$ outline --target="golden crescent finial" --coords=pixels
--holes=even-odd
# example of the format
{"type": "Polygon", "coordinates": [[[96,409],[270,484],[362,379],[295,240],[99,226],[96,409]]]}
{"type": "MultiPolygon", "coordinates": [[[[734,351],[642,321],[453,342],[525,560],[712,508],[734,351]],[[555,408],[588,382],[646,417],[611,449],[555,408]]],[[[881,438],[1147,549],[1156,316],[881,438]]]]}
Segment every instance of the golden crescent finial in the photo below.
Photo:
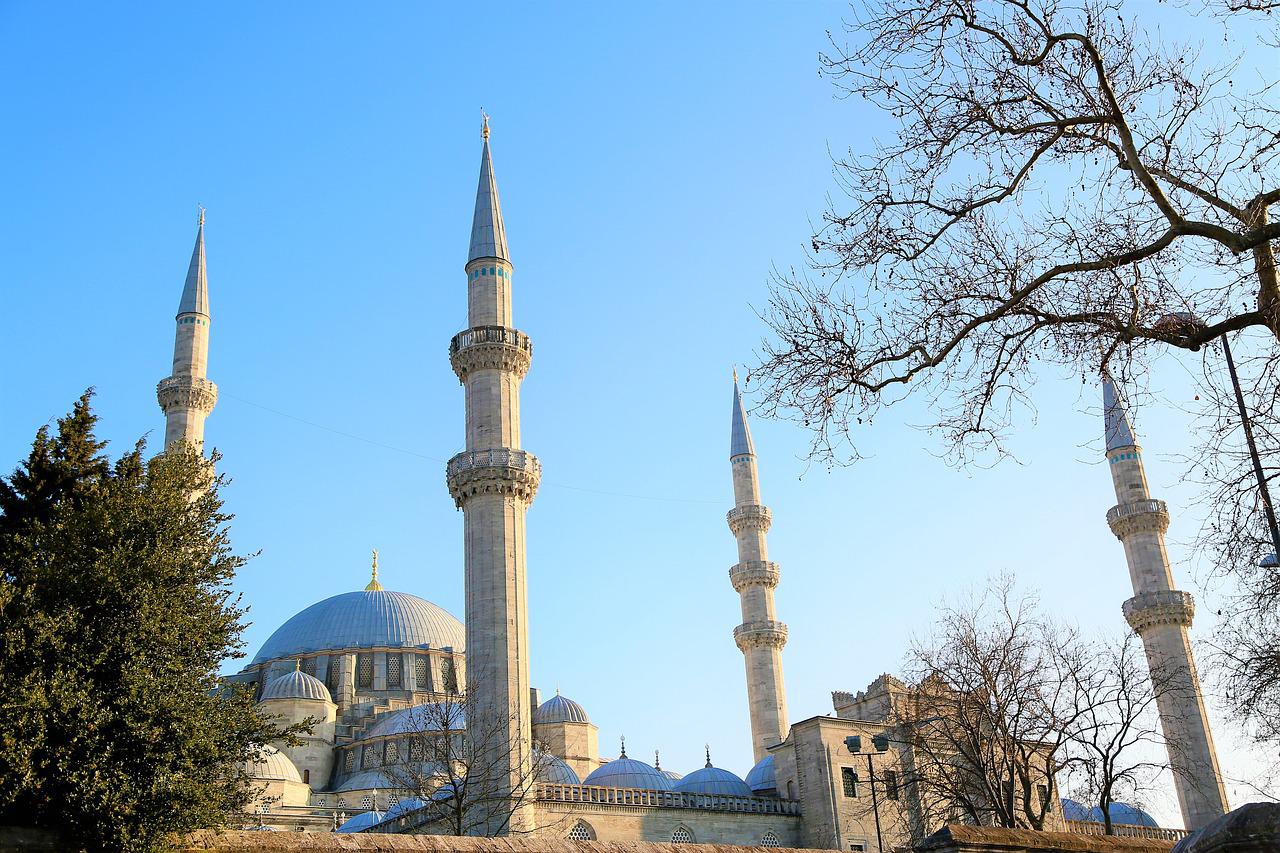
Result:
{"type": "Polygon", "coordinates": [[[383,589],[378,580],[378,549],[372,549],[372,568],[371,579],[369,583],[365,588],[366,591],[379,591],[383,589]]]}
{"type": "Polygon", "coordinates": [[[205,208],[199,205],[198,206],[198,223],[200,227],[203,227],[205,220],[205,208]]]}
{"type": "Polygon", "coordinates": [[[490,132],[489,127],[489,117],[481,107],[482,121],[483,122],[482,129],[482,136],[486,141],[489,137],[490,132]]]}

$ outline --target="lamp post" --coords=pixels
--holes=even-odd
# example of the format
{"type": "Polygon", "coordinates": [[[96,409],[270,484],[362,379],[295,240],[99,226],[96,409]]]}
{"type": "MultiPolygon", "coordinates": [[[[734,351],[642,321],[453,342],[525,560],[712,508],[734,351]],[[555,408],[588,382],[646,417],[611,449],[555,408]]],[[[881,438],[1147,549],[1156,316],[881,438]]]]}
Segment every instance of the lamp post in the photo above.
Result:
{"type": "MultiPolygon", "coordinates": [[[[877,840],[877,849],[879,853],[883,853],[883,846],[881,826],[878,810],[878,801],[875,786],[875,778],[873,766],[873,752],[867,752],[868,777],[871,793],[877,840]]],[[[881,734],[872,736],[872,743],[878,753],[883,753],[888,750],[889,736],[881,734]]],[[[861,752],[861,736],[846,736],[845,743],[850,753],[857,754],[861,752]]]]}

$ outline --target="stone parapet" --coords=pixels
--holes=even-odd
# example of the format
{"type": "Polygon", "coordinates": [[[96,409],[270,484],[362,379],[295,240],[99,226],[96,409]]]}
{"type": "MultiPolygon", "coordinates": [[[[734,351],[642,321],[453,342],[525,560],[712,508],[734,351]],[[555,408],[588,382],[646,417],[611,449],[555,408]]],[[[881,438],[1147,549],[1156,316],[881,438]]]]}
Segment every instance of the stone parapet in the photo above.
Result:
{"type": "Polygon", "coordinates": [[[475,496],[491,494],[516,497],[527,504],[532,502],[540,481],[541,468],[538,459],[527,451],[509,448],[462,451],[450,459],[447,465],[446,482],[450,493],[459,509],[463,508],[467,500],[475,496]]]}
{"type": "Polygon", "coordinates": [[[771,525],[771,512],[767,506],[755,504],[736,507],[727,513],[726,520],[733,534],[737,536],[742,530],[751,529],[758,530],[763,533],[767,532],[771,525]]]}
{"type": "Polygon", "coordinates": [[[744,652],[753,648],[771,647],[780,649],[786,644],[788,633],[787,625],[778,621],[761,620],[745,622],[734,629],[734,639],[739,649],[744,652]]]}
{"type": "Polygon", "coordinates": [[[780,581],[780,567],[772,561],[755,560],[739,562],[729,569],[729,576],[735,591],[740,593],[743,589],[752,586],[759,586],[769,588],[776,588],[780,581]]]}
{"type": "Polygon", "coordinates": [[[464,382],[468,373],[488,368],[516,373],[521,379],[526,375],[531,363],[532,343],[529,337],[518,330],[502,326],[476,326],[463,331],[453,337],[449,346],[450,362],[460,382],[464,382]]]}
{"type": "Polygon", "coordinates": [[[911,849],[917,853],[1111,853],[1166,853],[1174,847],[1174,840],[1122,836],[1082,835],[1070,832],[1050,832],[1025,829],[948,825],[917,843],[911,849]]]}
{"type": "Polygon", "coordinates": [[[1106,517],[1112,532],[1122,541],[1130,534],[1137,532],[1165,533],[1169,525],[1169,513],[1164,501],[1150,498],[1118,505],[1109,510],[1106,517]]]}
{"type": "Polygon", "coordinates": [[[1135,632],[1141,635],[1146,629],[1159,625],[1176,625],[1189,628],[1194,620],[1195,608],[1193,596],[1189,593],[1178,590],[1159,591],[1140,593],[1124,602],[1122,609],[1126,619],[1135,632]]]}
{"type": "Polygon", "coordinates": [[[170,376],[160,381],[157,386],[157,396],[160,407],[167,414],[173,409],[194,409],[209,414],[217,402],[217,387],[215,383],[205,378],[190,376],[170,376]]]}

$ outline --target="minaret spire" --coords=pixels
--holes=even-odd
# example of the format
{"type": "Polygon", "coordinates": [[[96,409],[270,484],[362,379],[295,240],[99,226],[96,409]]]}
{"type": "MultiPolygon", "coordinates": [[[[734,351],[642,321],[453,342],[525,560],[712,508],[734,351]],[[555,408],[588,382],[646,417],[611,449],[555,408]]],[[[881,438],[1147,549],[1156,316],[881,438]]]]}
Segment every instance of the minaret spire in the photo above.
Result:
{"type": "Polygon", "coordinates": [[[157,385],[158,401],[166,417],[165,449],[181,441],[189,442],[199,450],[203,448],[204,422],[216,403],[217,387],[207,376],[210,317],[204,234],[205,211],[199,207],[197,233],[177,314],[172,374],[157,385]]]}
{"type": "Polygon", "coordinates": [[[1123,544],[1135,595],[1123,604],[1124,617],[1143,642],[1153,680],[1158,684],[1157,705],[1183,819],[1187,829],[1196,830],[1226,813],[1228,805],[1189,638],[1195,608],[1192,596],[1175,588],[1164,538],[1170,520],[1165,502],[1150,497],[1141,452],[1127,406],[1110,374],[1102,373],[1105,449],[1118,504],[1107,513],[1108,526],[1123,544]]]}
{"type": "Polygon", "coordinates": [[[517,803],[519,787],[527,783],[532,759],[525,522],[541,476],[537,458],[521,448],[519,386],[531,363],[532,344],[527,336],[513,327],[511,300],[512,266],[508,254],[490,151],[486,116],[480,173],[468,259],[464,268],[468,284],[468,328],[454,336],[449,347],[451,365],[465,389],[466,450],[454,456],[447,465],[446,479],[451,495],[464,514],[467,679],[474,702],[473,718],[491,732],[502,730],[503,737],[489,738],[497,752],[479,763],[488,778],[484,790],[512,792],[512,803],[483,818],[482,835],[502,835],[524,832],[534,826],[531,802],[517,803]]]}
{"type": "Polygon", "coordinates": [[[735,642],[744,656],[755,762],[768,755],[768,748],[782,742],[789,733],[781,654],[787,638],[787,626],[776,619],[774,591],[780,580],[780,568],[768,559],[766,535],[771,523],[771,511],[760,503],[759,477],[755,454],[735,370],[731,419],[730,459],[736,507],[726,515],[729,526],[737,540],[739,562],[729,570],[730,579],[741,600],[743,623],[734,629],[735,642]]]}

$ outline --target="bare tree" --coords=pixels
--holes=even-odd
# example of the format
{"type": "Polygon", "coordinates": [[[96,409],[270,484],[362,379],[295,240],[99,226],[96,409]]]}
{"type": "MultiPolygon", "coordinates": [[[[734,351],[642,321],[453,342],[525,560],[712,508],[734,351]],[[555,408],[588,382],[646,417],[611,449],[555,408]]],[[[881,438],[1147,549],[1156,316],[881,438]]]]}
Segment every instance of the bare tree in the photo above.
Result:
{"type": "Polygon", "coordinates": [[[1080,718],[1079,697],[1071,692],[1079,680],[1070,673],[1087,661],[1075,634],[1040,615],[1034,596],[1016,594],[1008,578],[992,583],[980,598],[961,606],[944,606],[932,636],[914,643],[908,657],[908,674],[914,684],[905,700],[896,702],[890,716],[901,740],[908,748],[899,783],[918,813],[911,834],[927,834],[943,823],[958,821],[979,825],[1043,829],[1058,812],[1057,775],[1068,759],[1068,733],[1080,718]]]}
{"type": "Polygon", "coordinates": [[[491,712],[469,693],[443,694],[441,700],[410,708],[397,749],[401,761],[386,769],[399,788],[417,799],[416,808],[406,812],[412,825],[434,833],[456,835],[503,834],[513,833],[512,816],[535,800],[538,782],[552,758],[547,752],[511,742],[509,720],[491,712]],[[506,770],[513,765],[518,769],[510,775],[506,770]]]}
{"type": "MultiPolygon", "coordinates": [[[[809,271],[776,275],[764,317],[772,333],[754,373],[766,412],[794,418],[813,430],[812,456],[830,461],[858,457],[856,430],[905,398],[923,398],[954,462],[1006,454],[1004,440],[1019,411],[1033,411],[1031,388],[1044,365],[1091,378],[1104,366],[1121,378],[1139,372],[1160,348],[1195,352],[1228,333],[1244,337],[1248,395],[1269,482],[1280,476],[1276,438],[1280,433],[1280,287],[1276,263],[1280,109],[1273,50],[1258,46],[1270,0],[1204,0],[1210,12],[1194,23],[1243,29],[1236,55],[1160,40],[1160,15],[1196,14],[1190,3],[1127,7],[1121,0],[863,0],[846,29],[849,45],[834,37],[819,62],[842,96],[881,112],[894,129],[867,153],[837,160],[835,174],[848,200],[830,209],[813,237],[809,271]]],[[[1273,738],[1280,702],[1280,580],[1274,571],[1261,580],[1254,568],[1267,552],[1233,402],[1218,399],[1227,386],[1217,374],[1217,354],[1205,349],[1207,440],[1193,461],[1214,514],[1201,545],[1218,570],[1243,581],[1223,646],[1235,708],[1273,738]]]]}
{"type": "Polygon", "coordinates": [[[1154,786],[1157,776],[1169,768],[1168,750],[1171,746],[1161,734],[1156,704],[1158,695],[1174,688],[1173,680],[1158,672],[1152,678],[1136,635],[1128,634],[1114,644],[1095,643],[1086,648],[1090,659],[1068,669],[1068,676],[1076,681],[1068,692],[1077,706],[1069,731],[1064,764],[1073,799],[1098,808],[1107,835],[1114,834],[1111,807],[1114,802],[1140,803],[1154,786]]]}

